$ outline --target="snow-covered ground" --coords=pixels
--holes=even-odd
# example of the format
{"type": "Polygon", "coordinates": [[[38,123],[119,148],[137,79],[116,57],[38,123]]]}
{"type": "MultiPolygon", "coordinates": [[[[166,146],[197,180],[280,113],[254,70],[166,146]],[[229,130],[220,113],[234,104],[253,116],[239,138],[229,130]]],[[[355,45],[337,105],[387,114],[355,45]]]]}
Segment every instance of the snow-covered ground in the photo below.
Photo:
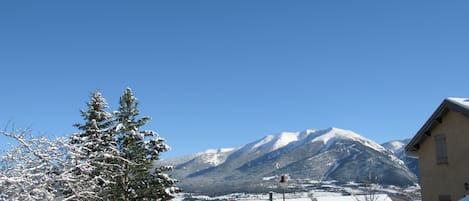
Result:
{"type": "MultiPolygon", "coordinates": [[[[418,186],[401,189],[397,187],[389,186],[388,187],[376,186],[372,189],[366,188],[357,183],[351,183],[346,186],[338,186],[332,183],[322,185],[321,189],[306,190],[305,192],[285,193],[285,201],[363,201],[367,200],[382,201],[392,201],[391,197],[397,197],[404,198],[408,200],[419,200],[420,189],[418,186]]],[[[239,201],[268,201],[270,196],[268,193],[260,194],[256,194],[236,193],[222,196],[210,197],[206,195],[197,195],[186,193],[179,194],[179,197],[173,200],[182,201],[186,198],[191,198],[187,200],[225,201],[235,200],[239,201]]],[[[273,200],[276,201],[283,201],[283,194],[278,192],[272,192],[273,200]]]]}
{"type": "MultiPolygon", "coordinates": [[[[392,201],[390,197],[386,194],[368,195],[355,195],[357,196],[350,195],[346,196],[333,193],[323,193],[318,195],[304,194],[285,194],[285,201],[362,201],[369,200],[370,198],[374,201],[392,201]]],[[[259,195],[237,194],[232,194],[234,195],[221,196],[213,198],[206,196],[193,196],[192,199],[203,200],[227,200],[250,201],[265,201],[270,200],[268,195],[259,195]]],[[[283,200],[283,194],[274,194],[273,199],[274,201],[283,200]]],[[[173,200],[181,201],[185,198],[180,197],[173,200]]]]}

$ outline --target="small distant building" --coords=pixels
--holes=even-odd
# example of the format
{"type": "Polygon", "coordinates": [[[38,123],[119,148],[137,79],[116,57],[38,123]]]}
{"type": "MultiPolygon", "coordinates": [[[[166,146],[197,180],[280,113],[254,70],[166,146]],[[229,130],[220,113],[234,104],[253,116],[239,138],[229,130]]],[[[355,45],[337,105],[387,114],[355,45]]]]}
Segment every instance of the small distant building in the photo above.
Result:
{"type": "Polygon", "coordinates": [[[419,158],[419,165],[421,192],[423,201],[456,201],[469,193],[469,98],[446,98],[415,135],[405,149],[408,156],[419,158]]]}

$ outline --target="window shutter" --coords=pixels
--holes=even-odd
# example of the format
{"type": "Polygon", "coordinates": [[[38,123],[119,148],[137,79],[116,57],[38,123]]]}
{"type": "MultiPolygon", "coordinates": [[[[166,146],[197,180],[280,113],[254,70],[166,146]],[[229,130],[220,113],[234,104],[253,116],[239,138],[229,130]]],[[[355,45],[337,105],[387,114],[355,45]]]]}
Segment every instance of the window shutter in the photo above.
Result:
{"type": "Polygon", "coordinates": [[[436,158],[437,164],[446,164],[448,163],[447,148],[446,143],[446,139],[445,135],[441,134],[435,136],[435,142],[436,154],[436,158]]]}

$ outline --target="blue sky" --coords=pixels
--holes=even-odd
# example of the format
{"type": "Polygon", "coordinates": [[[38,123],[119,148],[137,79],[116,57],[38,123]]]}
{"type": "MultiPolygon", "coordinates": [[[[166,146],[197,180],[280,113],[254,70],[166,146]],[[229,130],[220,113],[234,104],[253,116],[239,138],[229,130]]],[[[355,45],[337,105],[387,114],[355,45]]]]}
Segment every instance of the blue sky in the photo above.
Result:
{"type": "Polygon", "coordinates": [[[469,3],[462,1],[291,1],[257,1],[0,1],[0,66],[2,70],[0,112],[0,125],[31,128],[34,132],[52,136],[65,136],[77,131],[72,125],[82,121],[78,110],[85,108],[91,92],[97,89],[101,91],[113,110],[117,108],[118,99],[126,87],[131,87],[140,101],[140,112],[153,118],[146,128],[157,130],[173,149],[164,156],[178,156],[211,148],[236,147],[273,133],[335,127],[351,130],[378,142],[412,137],[445,97],[468,97],[469,49],[469,3]]]}

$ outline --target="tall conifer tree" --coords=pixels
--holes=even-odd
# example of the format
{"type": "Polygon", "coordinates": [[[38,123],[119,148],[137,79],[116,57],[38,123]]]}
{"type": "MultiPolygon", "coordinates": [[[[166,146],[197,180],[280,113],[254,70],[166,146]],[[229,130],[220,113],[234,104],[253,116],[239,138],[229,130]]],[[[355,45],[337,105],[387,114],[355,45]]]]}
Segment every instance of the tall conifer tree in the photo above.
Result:
{"type": "Polygon", "coordinates": [[[139,112],[137,108],[138,102],[129,87],[120,98],[120,108],[115,112],[117,137],[118,146],[122,159],[124,157],[123,174],[116,186],[116,190],[119,195],[115,199],[132,200],[171,200],[173,194],[179,191],[175,186],[176,181],[168,176],[165,172],[171,170],[171,167],[163,166],[155,166],[161,152],[169,151],[169,147],[164,143],[164,139],[159,137],[155,131],[149,130],[142,130],[142,128],[151,118],[147,116],[139,118],[139,112]]]}
{"type": "Polygon", "coordinates": [[[114,123],[112,114],[106,111],[108,104],[99,91],[94,91],[91,96],[91,100],[87,104],[88,110],[81,110],[81,114],[84,120],[83,124],[74,124],[80,131],[71,136],[72,155],[77,165],[76,174],[77,178],[86,178],[86,181],[79,181],[86,185],[91,185],[97,194],[104,199],[109,196],[110,192],[111,184],[115,183],[116,176],[119,176],[121,168],[119,164],[119,152],[117,148],[117,144],[115,138],[115,133],[112,128],[114,123]],[[82,166],[79,164],[90,164],[87,166],[82,166]]]}

